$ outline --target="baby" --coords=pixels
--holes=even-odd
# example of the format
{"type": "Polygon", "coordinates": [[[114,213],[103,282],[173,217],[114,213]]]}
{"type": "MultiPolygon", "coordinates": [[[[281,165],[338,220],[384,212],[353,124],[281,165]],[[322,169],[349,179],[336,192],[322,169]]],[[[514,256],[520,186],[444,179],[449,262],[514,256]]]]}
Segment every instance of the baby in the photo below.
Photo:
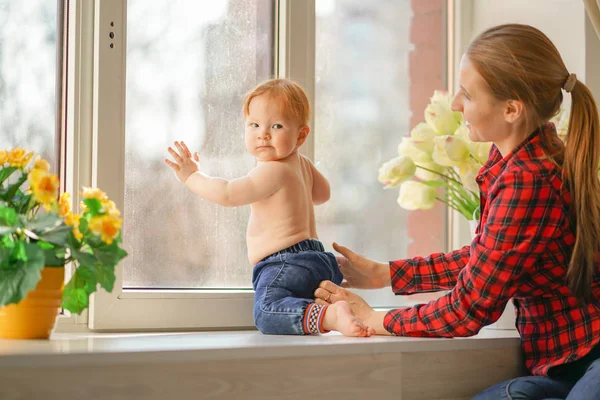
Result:
{"type": "Polygon", "coordinates": [[[375,332],[353,315],[347,302],[339,302],[326,306],[315,304],[313,293],[321,281],[330,280],[339,285],[342,279],[335,256],[325,251],[317,236],[313,204],[325,203],[330,197],[329,183],[307,158],[301,155],[298,150],[309,134],[310,105],[303,89],[296,83],[287,79],[273,79],[259,85],[246,96],[243,107],[245,118],[245,142],[247,151],[257,158],[257,165],[246,176],[230,181],[198,172],[199,153],[192,154],[184,142],[175,142],[176,149],[167,148],[175,162],[164,160],[175,172],[179,180],[200,197],[217,204],[232,207],[250,204],[251,210],[247,231],[247,244],[249,260],[255,266],[253,271],[254,305],[254,323],[263,334],[305,334],[320,333],[336,330],[347,336],[371,336],[375,332]]]}

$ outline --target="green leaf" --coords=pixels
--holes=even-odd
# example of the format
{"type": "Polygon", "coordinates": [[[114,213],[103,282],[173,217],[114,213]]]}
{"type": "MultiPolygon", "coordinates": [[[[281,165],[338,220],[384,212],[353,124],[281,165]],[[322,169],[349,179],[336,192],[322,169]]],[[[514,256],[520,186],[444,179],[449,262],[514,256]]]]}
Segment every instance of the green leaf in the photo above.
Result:
{"type": "Polygon", "coordinates": [[[28,224],[26,228],[34,232],[39,238],[41,240],[60,246],[65,246],[67,241],[68,234],[72,231],[72,227],[65,224],[61,218],[57,215],[52,213],[46,213],[38,216],[28,224]]]}
{"type": "Polygon", "coordinates": [[[80,266],[65,287],[63,294],[63,307],[71,312],[79,314],[89,306],[89,295],[96,291],[97,283],[93,271],[84,266],[80,266]]]}
{"type": "Polygon", "coordinates": [[[11,234],[16,231],[16,228],[14,227],[0,226],[0,235],[7,235],[11,234]]]}
{"type": "Polygon", "coordinates": [[[5,268],[9,266],[9,260],[13,250],[14,244],[13,247],[0,247],[0,268],[5,268]]]}
{"type": "Polygon", "coordinates": [[[0,184],[1,184],[15,171],[19,169],[15,167],[8,167],[0,169],[0,184]]]}
{"type": "Polygon", "coordinates": [[[27,224],[27,228],[33,231],[38,235],[44,231],[57,226],[61,224],[62,220],[59,216],[53,213],[44,213],[37,216],[27,224]]]}
{"type": "Polygon", "coordinates": [[[45,260],[44,264],[47,266],[64,266],[66,259],[65,249],[61,247],[57,248],[47,243],[41,242],[37,242],[43,249],[45,260]],[[49,249],[44,246],[41,245],[43,244],[51,246],[49,249]]]}
{"type": "Polygon", "coordinates": [[[27,180],[27,176],[26,174],[22,174],[21,176],[14,184],[10,185],[5,189],[0,190],[0,198],[1,198],[7,201],[11,201],[22,184],[27,180]]]}
{"type": "Polygon", "coordinates": [[[97,265],[93,270],[95,278],[101,286],[103,288],[108,292],[112,292],[116,278],[114,271],[114,266],[109,266],[97,265]]]}
{"type": "Polygon", "coordinates": [[[445,183],[441,181],[437,180],[430,180],[421,182],[423,184],[427,186],[436,188],[445,186],[445,183]]]}
{"type": "Polygon", "coordinates": [[[73,251],[74,250],[79,250],[81,246],[80,242],[76,239],[72,230],[71,230],[68,235],[67,237],[66,246],[73,251]]]}
{"type": "Polygon", "coordinates": [[[30,194],[26,195],[19,191],[15,196],[13,200],[13,203],[16,210],[19,214],[27,214],[30,208],[30,204],[32,201],[33,196],[30,194]]]}
{"type": "Polygon", "coordinates": [[[63,298],[62,307],[72,313],[79,314],[89,306],[89,296],[83,288],[76,288],[66,285],[63,294],[63,298]]]}
{"type": "MultiPolygon", "coordinates": [[[[24,248],[27,255],[27,261],[23,261],[12,263],[10,268],[4,268],[0,269],[0,306],[15,303],[17,303],[26,296],[29,291],[34,289],[41,278],[41,271],[44,266],[44,256],[41,248],[34,244],[25,243],[24,248]]],[[[20,251],[18,245],[13,251],[20,251]]]]}
{"type": "Polygon", "coordinates": [[[13,227],[17,226],[18,219],[17,217],[17,213],[13,208],[9,207],[3,207],[1,208],[0,209],[0,225],[6,226],[13,227]]]}
{"type": "Polygon", "coordinates": [[[100,215],[100,211],[102,210],[102,206],[100,201],[98,199],[92,198],[87,198],[89,199],[84,199],[84,203],[88,208],[92,216],[95,216],[100,215]]]}
{"type": "Polygon", "coordinates": [[[74,249],[72,249],[71,253],[71,257],[77,260],[80,264],[88,266],[92,266],[97,262],[95,258],[92,254],[82,251],[74,249]]]}
{"type": "Polygon", "coordinates": [[[67,242],[67,239],[73,228],[65,224],[52,229],[45,232],[39,235],[40,239],[53,244],[60,246],[65,246],[67,242]]]}
{"type": "Polygon", "coordinates": [[[11,256],[11,260],[14,261],[22,261],[26,262],[28,260],[28,256],[26,248],[26,243],[22,241],[18,241],[15,247],[11,256]]]}
{"type": "Polygon", "coordinates": [[[83,235],[86,235],[88,231],[88,219],[87,217],[83,217],[80,219],[79,230],[83,235]]]}

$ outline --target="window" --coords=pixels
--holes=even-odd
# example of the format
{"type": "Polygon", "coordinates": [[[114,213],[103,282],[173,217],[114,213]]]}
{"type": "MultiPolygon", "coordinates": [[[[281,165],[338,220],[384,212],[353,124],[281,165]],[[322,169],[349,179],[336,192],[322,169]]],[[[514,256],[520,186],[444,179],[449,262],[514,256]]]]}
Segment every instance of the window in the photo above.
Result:
{"type": "Polygon", "coordinates": [[[34,0],[23,2],[0,0],[0,149],[7,149],[18,146],[35,152],[48,160],[53,171],[57,171],[57,143],[60,136],[57,132],[57,107],[61,106],[57,99],[57,91],[60,95],[61,76],[62,70],[57,67],[57,51],[59,40],[59,11],[63,1],[34,0]]]}
{"type": "MultiPolygon", "coordinates": [[[[331,242],[336,241],[370,258],[382,261],[399,259],[443,250],[445,243],[446,210],[440,206],[430,211],[409,212],[400,208],[396,201],[398,190],[383,190],[377,179],[378,168],[386,161],[397,156],[396,149],[403,136],[407,136],[414,125],[424,120],[423,111],[435,89],[446,89],[446,61],[445,0],[422,2],[390,0],[370,3],[352,0],[318,0],[316,4],[315,140],[314,159],[333,187],[331,201],[317,208],[317,222],[320,236],[331,250],[331,242]]],[[[378,292],[360,291],[374,306],[389,306],[405,300],[394,296],[388,288],[378,292]]]]}
{"type": "MultiPolygon", "coordinates": [[[[400,258],[427,246],[437,250],[444,244],[444,229],[421,229],[422,221],[444,227],[444,210],[407,215],[395,203],[395,194],[382,191],[376,180],[379,164],[393,155],[397,143],[421,117],[432,91],[445,84],[444,0],[417,10],[407,1],[386,1],[372,7],[357,1],[234,0],[192,3],[160,1],[120,0],[97,3],[86,19],[94,19],[93,90],[93,128],[91,146],[92,185],[103,189],[125,214],[124,243],[129,254],[118,270],[113,293],[99,292],[92,297],[89,320],[91,329],[208,329],[252,326],[251,266],[246,257],[245,236],[248,208],[228,209],[207,203],[185,190],[163,162],[167,146],[180,138],[200,153],[202,169],[230,179],[246,173],[255,163],[244,151],[241,106],[243,94],[257,83],[276,74],[290,76],[305,85],[314,110],[313,133],[303,151],[312,156],[335,188],[331,204],[318,207],[319,236],[329,245],[334,239],[374,258],[400,258]],[[437,79],[414,66],[416,56],[424,55],[437,79]],[[359,52],[369,52],[373,60],[365,61],[359,52]],[[362,157],[353,162],[350,153],[362,157]],[[377,67],[377,77],[368,70],[377,67]],[[432,32],[431,23],[440,28],[432,32]],[[368,209],[364,216],[358,209],[368,209]]],[[[365,293],[373,305],[391,305],[393,297],[389,290],[384,293],[365,293]]]]}
{"type": "Polygon", "coordinates": [[[243,116],[241,110],[244,93],[260,82],[274,75],[274,2],[267,0],[245,0],[200,2],[129,0],[127,4],[127,53],[126,116],[124,234],[129,254],[124,263],[123,287],[127,288],[164,289],[251,288],[252,269],[246,254],[245,233],[250,207],[224,208],[200,199],[174,178],[172,171],[163,161],[168,154],[166,150],[176,140],[184,140],[193,151],[199,151],[203,172],[231,179],[246,174],[255,164],[253,157],[247,154],[243,139],[243,116]]]}

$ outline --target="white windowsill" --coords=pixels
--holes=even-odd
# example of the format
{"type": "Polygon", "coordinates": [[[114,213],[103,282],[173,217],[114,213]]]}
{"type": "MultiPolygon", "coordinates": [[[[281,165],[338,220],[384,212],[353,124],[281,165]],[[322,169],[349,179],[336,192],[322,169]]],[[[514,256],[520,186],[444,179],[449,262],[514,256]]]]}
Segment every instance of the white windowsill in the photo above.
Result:
{"type": "Polygon", "coordinates": [[[361,355],[379,353],[404,353],[502,348],[513,349],[519,346],[518,334],[514,331],[484,330],[475,337],[450,339],[393,337],[349,338],[336,333],[317,336],[286,336],[264,335],[257,331],[172,333],[54,333],[51,340],[0,340],[0,368],[33,365],[39,367],[47,365],[60,366],[94,365],[122,363],[224,360],[317,356],[328,355],[361,355]]]}
{"type": "Polygon", "coordinates": [[[324,394],[333,399],[362,400],[366,398],[416,400],[466,400],[487,387],[520,374],[520,345],[516,331],[484,330],[476,337],[457,339],[443,339],[392,337],[348,338],[335,333],[318,336],[266,336],[257,331],[173,333],[55,333],[50,340],[0,340],[0,397],[31,399],[79,400],[87,393],[94,393],[94,399],[110,400],[141,399],[148,400],[209,398],[213,400],[243,399],[248,400],[302,399],[324,394]]]}

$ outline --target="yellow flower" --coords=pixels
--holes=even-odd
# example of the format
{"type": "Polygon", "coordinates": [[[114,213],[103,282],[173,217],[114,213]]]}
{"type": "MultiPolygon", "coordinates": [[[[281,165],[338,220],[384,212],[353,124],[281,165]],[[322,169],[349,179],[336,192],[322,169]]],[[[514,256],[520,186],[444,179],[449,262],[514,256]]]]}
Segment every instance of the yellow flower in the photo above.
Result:
{"type": "Polygon", "coordinates": [[[44,171],[49,172],[50,171],[50,167],[49,163],[45,160],[39,157],[37,157],[34,163],[33,169],[40,169],[44,171]]]}
{"type": "Polygon", "coordinates": [[[70,213],[71,211],[71,200],[70,193],[66,192],[60,196],[60,198],[58,204],[58,212],[59,216],[64,217],[70,213]]]}
{"type": "Polygon", "coordinates": [[[28,164],[32,157],[33,157],[34,153],[32,152],[27,153],[25,149],[21,148],[13,148],[8,154],[8,161],[11,167],[24,168],[28,164]]]}
{"type": "Polygon", "coordinates": [[[74,226],[72,230],[74,235],[77,240],[80,240],[83,236],[79,229],[81,215],[75,214],[71,213],[73,212],[68,212],[64,217],[65,224],[69,225],[70,226],[74,226]]]}
{"type": "Polygon", "coordinates": [[[110,215],[114,217],[118,217],[120,216],[120,212],[113,201],[108,199],[101,202],[102,207],[106,214],[110,215]]]}
{"type": "Polygon", "coordinates": [[[74,236],[77,240],[81,240],[83,238],[83,234],[80,232],[78,227],[74,227],[73,230],[74,236]]]}
{"type": "Polygon", "coordinates": [[[8,160],[8,152],[5,150],[0,150],[0,167],[2,167],[8,160]]]}
{"type": "Polygon", "coordinates": [[[79,226],[81,215],[75,214],[71,212],[68,212],[64,217],[65,223],[70,226],[79,227],[79,226]]]}
{"type": "Polygon", "coordinates": [[[93,198],[97,199],[101,201],[106,200],[108,199],[106,194],[104,192],[97,188],[84,187],[82,192],[81,193],[85,199],[89,199],[93,198]]]}
{"type": "Polygon", "coordinates": [[[122,225],[122,219],[114,216],[108,215],[104,215],[93,217],[90,221],[88,227],[96,236],[100,235],[102,241],[109,245],[113,242],[113,241],[118,235],[122,225]]]}
{"type": "Polygon", "coordinates": [[[51,174],[45,171],[38,169],[32,169],[28,175],[28,179],[30,187],[35,199],[41,203],[46,210],[50,210],[52,204],[58,196],[59,186],[59,182],[58,178],[55,174],[51,174]]]}

